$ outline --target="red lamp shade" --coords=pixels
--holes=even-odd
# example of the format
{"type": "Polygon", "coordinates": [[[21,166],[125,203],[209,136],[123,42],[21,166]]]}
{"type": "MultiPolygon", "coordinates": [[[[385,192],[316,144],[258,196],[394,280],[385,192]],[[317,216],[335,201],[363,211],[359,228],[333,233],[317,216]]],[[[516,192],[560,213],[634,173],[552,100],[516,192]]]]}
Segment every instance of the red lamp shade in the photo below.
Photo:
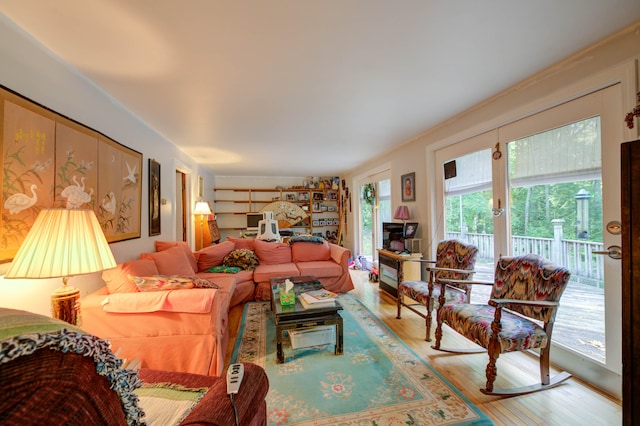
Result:
{"type": "Polygon", "coordinates": [[[408,207],[404,205],[399,205],[396,210],[394,216],[395,219],[405,220],[409,220],[410,218],[408,207]]]}

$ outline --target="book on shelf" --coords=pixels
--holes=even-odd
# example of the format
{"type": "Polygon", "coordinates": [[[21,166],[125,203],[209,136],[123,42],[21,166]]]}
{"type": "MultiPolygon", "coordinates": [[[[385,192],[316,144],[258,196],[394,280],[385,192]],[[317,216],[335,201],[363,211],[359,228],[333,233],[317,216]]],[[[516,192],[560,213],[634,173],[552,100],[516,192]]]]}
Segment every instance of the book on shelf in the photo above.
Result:
{"type": "Polygon", "coordinates": [[[300,303],[304,309],[314,309],[321,308],[332,307],[336,306],[334,299],[330,299],[319,301],[310,301],[309,296],[305,297],[305,293],[301,293],[298,298],[300,303]]]}

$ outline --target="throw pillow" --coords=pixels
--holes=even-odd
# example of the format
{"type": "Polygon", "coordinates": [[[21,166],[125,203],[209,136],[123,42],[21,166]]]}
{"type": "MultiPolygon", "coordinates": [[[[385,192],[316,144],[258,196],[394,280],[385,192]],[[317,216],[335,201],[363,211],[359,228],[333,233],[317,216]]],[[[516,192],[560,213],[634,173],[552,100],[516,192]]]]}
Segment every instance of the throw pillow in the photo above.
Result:
{"type": "Polygon", "coordinates": [[[247,249],[253,251],[255,250],[255,246],[254,244],[255,240],[252,238],[243,238],[227,237],[227,240],[233,242],[235,245],[235,249],[247,249]]]}
{"type": "Polygon", "coordinates": [[[291,263],[292,259],[291,254],[291,248],[288,244],[277,242],[269,242],[261,240],[255,240],[255,252],[258,257],[261,264],[271,265],[291,263]]]}
{"type": "Polygon", "coordinates": [[[215,266],[221,265],[226,255],[235,249],[235,244],[230,241],[224,241],[224,242],[201,249],[196,254],[198,260],[197,267],[199,273],[215,266]]]}
{"type": "Polygon", "coordinates": [[[154,275],[159,273],[155,263],[152,259],[139,259],[120,264],[113,268],[102,272],[102,277],[110,294],[121,293],[134,293],[139,291],[138,287],[128,279],[128,275],[134,275],[143,276],[154,275]]]}
{"type": "Polygon", "coordinates": [[[234,274],[238,273],[241,269],[238,267],[234,266],[230,266],[218,265],[219,266],[214,266],[206,270],[206,272],[213,273],[230,273],[234,274]]]}
{"type": "Polygon", "coordinates": [[[297,235],[290,238],[288,242],[289,244],[293,244],[297,242],[309,242],[319,244],[323,244],[325,240],[323,237],[310,235],[308,234],[300,234],[302,235],[297,235]]]}
{"type": "Polygon", "coordinates": [[[223,266],[235,266],[240,268],[244,270],[252,271],[259,265],[259,261],[255,253],[250,250],[246,249],[238,249],[229,253],[225,258],[223,262],[223,266]]]}
{"type": "Polygon", "coordinates": [[[192,267],[187,256],[182,248],[177,246],[159,252],[151,253],[144,253],[140,255],[140,259],[152,259],[156,264],[159,274],[168,276],[175,275],[189,276],[195,274],[196,272],[192,267]]]}
{"type": "Polygon", "coordinates": [[[176,246],[180,247],[185,253],[194,272],[198,272],[197,271],[198,266],[196,257],[187,243],[183,241],[155,241],[156,252],[158,252],[166,250],[176,246]]]}
{"type": "Polygon", "coordinates": [[[139,288],[139,291],[162,291],[197,288],[219,288],[215,283],[201,278],[193,277],[168,276],[158,275],[143,277],[129,275],[128,278],[132,282],[139,288]]]}

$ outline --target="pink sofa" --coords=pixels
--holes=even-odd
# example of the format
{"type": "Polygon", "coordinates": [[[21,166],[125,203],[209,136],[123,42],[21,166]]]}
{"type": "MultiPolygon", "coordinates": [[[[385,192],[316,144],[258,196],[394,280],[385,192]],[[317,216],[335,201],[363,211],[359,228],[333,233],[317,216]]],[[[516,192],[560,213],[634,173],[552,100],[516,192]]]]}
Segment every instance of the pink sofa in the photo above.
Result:
{"type": "Polygon", "coordinates": [[[354,289],[348,269],[349,250],[329,243],[296,242],[292,244],[271,243],[258,240],[230,238],[226,241],[193,253],[185,242],[156,242],[156,253],[142,253],[139,259],[119,264],[116,268],[103,272],[104,287],[84,297],[81,302],[82,328],[99,337],[110,341],[114,350],[120,350],[120,356],[129,359],[140,359],[143,368],[219,376],[224,372],[224,361],[229,339],[228,312],[231,307],[252,300],[269,300],[269,278],[285,276],[314,275],[330,290],[341,293],[354,289]],[[193,288],[188,290],[142,291],[132,278],[160,276],[192,277],[195,287],[203,281],[217,288],[193,288]],[[253,270],[243,270],[236,273],[206,272],[211,268],[222,265],[226,256],[241,248],[250,249],[260,264],[253,270]]]}

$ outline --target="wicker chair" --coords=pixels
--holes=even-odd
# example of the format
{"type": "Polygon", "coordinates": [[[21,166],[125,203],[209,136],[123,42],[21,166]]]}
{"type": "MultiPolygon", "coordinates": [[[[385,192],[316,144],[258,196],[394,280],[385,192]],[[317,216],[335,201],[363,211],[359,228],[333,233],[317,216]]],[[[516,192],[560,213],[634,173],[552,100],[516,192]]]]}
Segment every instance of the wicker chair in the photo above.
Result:
{"type": "MultiPolygon", "coordinates": [[[[428,282],[420,281],[404,281],[398,284],[397,301],[397,319],[401,319],[401,310],[403,306],[425,319],[426,327],[426,341],[431,341],[432,311],[437,307],[436,302],[440,301],[441,287],[438,283],[441,278],[464,280],[471,279],[474,273],[473,269],[475,265],[478,248],[471,244],[456,240],[444,240],[437,245],[436,260],[409,259],[404,262],[420,262],[429,276],[428,282]],[[405,295],[414,301],[405,304],[405,295]]],[[[469,303],[472,287],[460,282],[444,287],[444,303],[469,303]]]]}
{"type": "MultiPolygon", "coordinates": [[[[508,396],[525,394],[557,386],[572,376],[564,371],[551,379],[549,373],[550,350],[553,327],[560,299],[570,278],[569,269],[555,265],[538,255],[531,254],[526,256],[502,257],[498,260],[495,271],[494,283],[472,282],[472,284],[492,285],[492,292],[487,305],[467,304],[441,304],[437,314],[436,342],[433,348],[442,351],[458,353],[474,353],[488,351],[489,360],[486,370],[486,386],[480,391],[486,394],[508,396]],[[541,380],[539,384],[512,389],[494,390],[493,384],[497,375],[497,360],[501,353],[526,350],[541,348],[540,363],[541,380]],[[442,331],[443,323],[483,348],[465,350],[441,347],[442,331]]],[[[453,283],[449,280],[441,280],[441,286],[453,283]]]]}

